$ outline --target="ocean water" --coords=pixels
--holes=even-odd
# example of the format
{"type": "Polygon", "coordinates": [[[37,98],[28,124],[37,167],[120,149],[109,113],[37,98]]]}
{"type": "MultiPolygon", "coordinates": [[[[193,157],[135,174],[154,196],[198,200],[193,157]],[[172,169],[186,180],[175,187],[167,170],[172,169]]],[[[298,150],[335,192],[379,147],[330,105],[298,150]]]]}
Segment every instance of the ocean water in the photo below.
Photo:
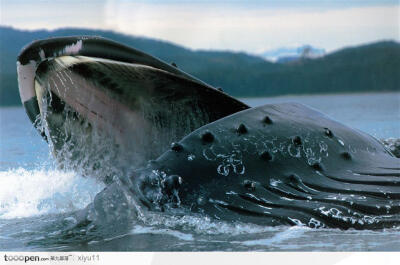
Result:
{"type": "MultiPolygon", "coordinates": [[[[63,234],[64,228],[75,222],[70,213],[83,208],[92,201],[95,195],[104,188],[104,184],[90,178],[81,177],[77,172],[58,169],[53,160],[46,142],[38,134],[29,121],[22,107],[0,108],[0,250],[84,251],[88,250],[103,251],[111,250],[118,251],[300,251],[367,251],[371,250],[386,251],[400,250],[400,228],[375,231],[364,230],[314,229],[298,226],[265,227],[244,223],[232,223],[216,221],[200,216],[186,216],[182,217],[170,216],[157,213],[147,216],[146,221],[132,221],[130,232],[108,237],[90,238],[83,236],[70,236],[63,234]]],[[[251,98],[241,99],[253,107],[268,103],[289,102],[300,102],[316,109],[345,124],[368,133],[379,139],[400,138],[400,93],[372,93],[370,94],[356,94],[293,96],[269,98],[251,98]]]]}

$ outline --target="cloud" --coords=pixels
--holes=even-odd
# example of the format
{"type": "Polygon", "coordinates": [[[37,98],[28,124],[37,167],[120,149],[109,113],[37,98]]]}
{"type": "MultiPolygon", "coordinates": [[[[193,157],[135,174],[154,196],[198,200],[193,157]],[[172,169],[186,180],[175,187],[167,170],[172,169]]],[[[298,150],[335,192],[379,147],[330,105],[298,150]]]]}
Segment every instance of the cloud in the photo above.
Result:
{"type": "Polygon", "coordinates": [[[379,39],[399,39],[399,6],[380,6],[322,10],[317,9],[257,8],[240,8],[233,6],[220,4],[208,5],[168,5],[152,4],[142,5],[109,1],[105,8],[106,25],[117,30],[134,34],[169,40],[194,48],[213,49],[228,49],[253,51],[263,49],[263,47],[275,47],[297,43],[309,43],[326,48],[330,50],[341,46],[373,41],[379,39]]]}

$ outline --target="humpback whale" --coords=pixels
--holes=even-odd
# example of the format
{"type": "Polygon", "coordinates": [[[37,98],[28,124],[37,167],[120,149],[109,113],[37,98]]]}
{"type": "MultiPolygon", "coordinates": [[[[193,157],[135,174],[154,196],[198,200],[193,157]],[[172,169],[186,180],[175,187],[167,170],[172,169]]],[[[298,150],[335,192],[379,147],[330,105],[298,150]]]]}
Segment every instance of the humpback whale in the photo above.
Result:
{"type": "Polygon", "coordinates": [[[106,182],[110,183],[87,208],[77,213],[77,218],[84,224],[109,225],[120,226],[133,216],[140,216],[147,211],[180,214],[198,214],[219,220],[249,222],[267,226],[280,225],[303,225],[315,228],[326,227],[365,229],[378,229],[400,225],[400,161],[378,140],[360,131],[347,127],[312,109],[298,103],[270,104],[252,108],[205,83],[147,54],[105,39],[89,37],[66,37],[35,42],[24,49],[18,59],[18,75],[21,98],[31,120],[49,142],[56,157],[61,161],[82,161],[84,156],[106,163],[107,159],[95,155],[114,152],[110,160],[114,165],[90,165],[105,172],[110,167],[124,168],[123,173],[106,182]],[[108,140],[107,150],[101,149],[108,140]]]}

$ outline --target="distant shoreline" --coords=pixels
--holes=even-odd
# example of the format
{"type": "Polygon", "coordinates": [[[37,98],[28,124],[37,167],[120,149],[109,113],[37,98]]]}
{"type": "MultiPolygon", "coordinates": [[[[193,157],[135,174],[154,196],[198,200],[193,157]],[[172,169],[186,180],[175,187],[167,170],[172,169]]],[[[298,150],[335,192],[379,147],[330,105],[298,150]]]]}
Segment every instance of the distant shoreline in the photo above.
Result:
{"type": "MultiPolygon", "coordinates": [[[[301,94],[279,95],[268,96],[250,97],[242,97],[240,96],[235,98],[242,100],[249,100],[260,99],[275,98],[273,99],[280,98],[301,97],[322,96],[331,96],[350,95],[354,96],[358,95],[362,96],[363,95],[368,95],[377,94],[381,95],[386,94],[397,94],[400,98],[400,90],[398,91],[379,91],[375,92],[371,91],[363,92],[352,92],[330,93],[321,93],[305,94],[301,94]]],[[[14,105],[0,105],[0,108],[23,108],[22,103],[14,105]]]]}
{"type": "Polygon", "coordinates": [[[268,98],[276,98],[293,97],[297,97],[324,96],[345,95],[357,95],[378,94],[399,94],[400,96],[400,89],[396,91],[391,90],[389,91],[379,91],[373,92],[375,91],[355,92],[350,91],[338,92],[319,93],[303,94],[289,94],[281,95],[261,96],[234,96],[235,98],[246,99],[268,98]]]}

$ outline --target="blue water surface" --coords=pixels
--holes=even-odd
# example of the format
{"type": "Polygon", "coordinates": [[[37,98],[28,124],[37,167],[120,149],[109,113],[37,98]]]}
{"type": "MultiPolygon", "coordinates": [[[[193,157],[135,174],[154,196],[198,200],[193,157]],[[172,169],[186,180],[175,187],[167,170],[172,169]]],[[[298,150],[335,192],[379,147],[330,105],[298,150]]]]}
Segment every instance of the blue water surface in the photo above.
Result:
{"type": "MultiPolygon", "coordinates": [[[[73,221],[70,217],[63,218],[70,212],[84,208],[105,185],[93,179],[83,177],[74,172],[66,172],[58,168],[54,163],[47,144],[33,127],[22,107],[0,107],[0,250],[39,250],[43,251],[60,250],[84,250],[173,251],[181,250],[190,251],[291,251],[296,250],[319,251],[337,251],[400,250],[400,228],[380,231],[365,231],[329,229],[313,229],[302,227],[262,227],[249,224],[215,222],[209,219],[190,216],[179,219],[162,215],[149,216],[149,224],[133,224],[132,229],[128,234],[114,238],[75,244],[55,243],[48,238],[56,238],[61,231],[63,225],[73,221]]],[[[247,98],[241,99],[252,107],[270,103],[297,102],[310,106],[324,113],[340,122],[368,133],[379,139],[400,138],[400,93],[371,93],[365,94],[312,95],[308,96],[291,96],[267,98],[247,98]]]]}

